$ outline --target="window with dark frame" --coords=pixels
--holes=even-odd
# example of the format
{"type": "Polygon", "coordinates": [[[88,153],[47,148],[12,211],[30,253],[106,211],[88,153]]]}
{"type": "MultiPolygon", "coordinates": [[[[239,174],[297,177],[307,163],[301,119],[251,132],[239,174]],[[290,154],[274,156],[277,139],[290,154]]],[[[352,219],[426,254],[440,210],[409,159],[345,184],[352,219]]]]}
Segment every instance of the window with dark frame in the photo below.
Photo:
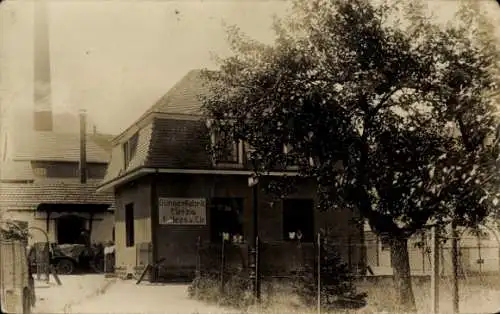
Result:
{"type": "Polygon", "coordinates": [[[240,146],[239,142],[232,141],[227,138],[223,133],[214,131],[212,134],[212,145],[216,148],[215,163],[225,163],[236,164],[240,163],[240,146]]]}
{"type": "Polygon", "coordinates": [[[131,247],[135,245],[134,214],[134,203],[130,203],[125,206],[125,223],[126,243],[126,247],[131,247]]]}
{"type": "Polygon", "coordinates": [[[228,233],[232,240],[234,236],[243,236],[243,225],[244,219],[243,198],[211,198],[209,207],[210,215],[210,225],[211,241],[214,243],[220,243],[222,240],[223,233],[228,233]]]}
{"type": "Polygon", "coordinates": [[[290,167],[297,167],[298,165],[298,158],[295,153],[294,155],[293,148],[290,144],[284,144],[283,147],[283,152],[287,158],[287,166],[290,167]]]}
{"type": "Polygon", "coordinates": [[[130,139],[123,144],[123,149],[125,166],[127,166],[134,157],[136,153],[138,144],[138,132],[136,132],[130,139]]]}
{"type": "Polygon", "coordinates": [[[302,234],[301,242],[314,242],[314,200],[310,199],[283,199],[283,236],[285,241],[297,241],[297,235],[302,234]]]}

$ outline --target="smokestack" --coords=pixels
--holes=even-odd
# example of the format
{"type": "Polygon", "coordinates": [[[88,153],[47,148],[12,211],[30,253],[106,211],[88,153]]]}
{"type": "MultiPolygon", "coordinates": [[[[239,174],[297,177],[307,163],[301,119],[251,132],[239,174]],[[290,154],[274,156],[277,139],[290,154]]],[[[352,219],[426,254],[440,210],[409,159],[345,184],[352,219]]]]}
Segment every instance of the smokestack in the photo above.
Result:
{"type": "Polygon", "coordinates": [[[47,5],[45,0],[38,0],[34,2],[34,90],[34,129],[37,131],[53,131],[53,121],[51,105],[51,74],[49,41],[47,17],[47,5]]]}
{"type": "Polygon", "coordinates": [[[86,116],[86,112],[85,110],[81,110],[79,115],[80,119],[80,182],[82,183],[86,183],[87,181],[87,172],[86,141],[86,127],[87,121],[86,116]]]}

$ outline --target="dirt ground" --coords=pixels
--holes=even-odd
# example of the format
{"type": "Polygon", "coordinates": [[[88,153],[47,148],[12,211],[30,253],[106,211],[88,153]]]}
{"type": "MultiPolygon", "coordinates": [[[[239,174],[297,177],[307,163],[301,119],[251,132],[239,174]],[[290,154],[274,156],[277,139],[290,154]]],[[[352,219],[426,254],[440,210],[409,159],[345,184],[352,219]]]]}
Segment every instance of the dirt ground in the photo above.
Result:
{"type": "MultiPolygon", "coordinates": [[[[49,285],[42,282],[36,282],[37,304],[34,313],[73,313],[90,314],[113,313],[130,314],[134,313],[197,314],[242,314],[242,310],[226,309],[193,300],[187,296],[187,284],[170,284],[154,285],[146,283],[138,285],[132,280],[107,279],[101,275],[61,276],[62,286],[57,286],[52,278],[49,285]]],[[[474,277],[465,279],[460,282],[460,313],[467,314],[495,313],[500,310],[500,276],[490,277],[474,277]]],[[[400,313],[395,306],[395,296],[391,278],[375,281],[365,281],[358,284],[359,289],[369,294],[367,307],[351,313],[400,313]]],[[[291,313],[298,314],[316,313],[315,309],[308,309],[301,307],[293,296],[287,295],[277,295],[267,308],[255,307],[245,312],[251,314],[291,313]]],[[[426,281],[421,282],[414,280],[414,293],[419,313],[430,313],[431,306],[430,289],[430,283],[426,281]]],[[[452,306],[451,299],[451,283],[445,279],[440,282],[440,308],[442,314],[451,313],[452,306]]]]}
{"type": "Polygon", "coordinates": [[[183,284],[156,285],[144,284],[136,285],[134,280],[125,280],[107,279],[100,275],[73,275],[69,276],[61,276],[62,286],[57,286],[52,278],[50,285],[38,282],[36,288],[37,302],[34,313],[75,313],[88,314],[117,313],[124,314],[141,313],[202,314],[220,314],[232,312],[213,306],[207,305],[197,301],[189,299],[187,293],[187,285],[183,284]]]}

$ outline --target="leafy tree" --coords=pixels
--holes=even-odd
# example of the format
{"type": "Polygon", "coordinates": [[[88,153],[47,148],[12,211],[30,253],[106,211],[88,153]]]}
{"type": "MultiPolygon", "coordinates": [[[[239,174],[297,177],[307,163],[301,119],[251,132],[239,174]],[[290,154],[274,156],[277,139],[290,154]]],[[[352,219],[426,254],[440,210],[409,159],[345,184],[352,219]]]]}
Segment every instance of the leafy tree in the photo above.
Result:
{"type": "MultiPolygon", "coordinates": [[[[266,45],[248,38],[235,27],[229,28],[229,40],[235,56],[220,60],[220,71],[205,73],[212,93],[202,100],[212,128],[235,140],[243,140],[253,147],[251,155],[256,174],[260,174],[292,164],[298,164],[299,177],[316,178],[321,209],[350,208],[367,220],[376,233],[391,238],[391,256],[396,284],[402,306],[409,310],[416,309],[411,285],[407,240],[410,236],[432,223],[443,224],[458,216],[462,225],[475,225],[486,216],[492,204],[496,205],[496,171],[498,156],[498,126],[493,107],[493,92],[497,90],[495,71],[496,47],[488,43],[472,5],[463,5],[456,16],[459,22],[473,22],[465,27],[463,23],[438,24],[426,14],[423,2],[417,1],[390,5],[384,2],[376,4],[368,0],[296,0],[288,20],[275,22],[276,40],[273,45],[266,45]]],[[[294,178],[281,178],[270,188],[283,195],[294,182],[294,178]]]]}

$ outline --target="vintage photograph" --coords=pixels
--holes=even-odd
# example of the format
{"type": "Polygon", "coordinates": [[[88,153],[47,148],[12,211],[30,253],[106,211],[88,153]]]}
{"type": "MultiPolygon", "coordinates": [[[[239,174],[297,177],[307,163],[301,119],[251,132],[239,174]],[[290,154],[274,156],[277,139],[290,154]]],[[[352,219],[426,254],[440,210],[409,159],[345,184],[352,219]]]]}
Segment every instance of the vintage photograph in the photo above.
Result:
{"type": "Polygon", "coordinates": [[[135,314],[267,314],[400,313],[467,314],[500,313],[500,3],[495,0],[0,0],[0,313],[135,314]]]}

